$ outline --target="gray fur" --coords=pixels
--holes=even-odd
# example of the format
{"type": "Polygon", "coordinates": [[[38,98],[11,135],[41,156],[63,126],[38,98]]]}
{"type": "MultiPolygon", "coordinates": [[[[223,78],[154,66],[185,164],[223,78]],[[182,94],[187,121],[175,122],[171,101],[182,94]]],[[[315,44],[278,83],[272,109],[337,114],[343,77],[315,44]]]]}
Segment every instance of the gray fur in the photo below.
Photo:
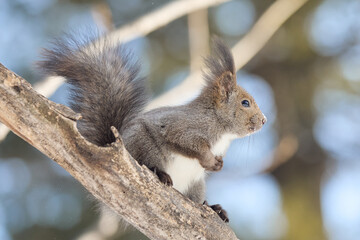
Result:
{"type": "MultiPolygon", "coordinates": [[[[216,156],[212,150],[224,134],[232,134],[238,137],[244,137],[260,129],[264,123],[265,118],[253,99],[246,91],[236,84],[236,78],[233,58],[230,51],[220,40],[216,39],[214,43],[214,49],[215,55],[206,59],[207,70],[204,74],[206,85],[199,96],[193,101],[185,105],[173,107],[163,107],[147,112],[142,112],[145,102],[145,85],[143,79],[136,76],[139,70],[138,64],[130,64],[129,54],[120,46],[98,45],[91,43],[96,51],[90,52],[82,50],[83,43],[75,42],[75,48],[71,48],[67,42],[61,41],[56,43],[55,48],[45,51],[45,60],[40,63],[41,67],[48,73],[64,76],[73,87],[72,107],[76,111],[80,112],[84,119],[78,124],[82,134],[91,141],[100,145],[106,145],[114,140],[109,127],[114,126],[119,129],[127,149],[130,153],[140,164],[144,164],[151,169],[155,168],[166,173],[168,167],[177,156],[182,156],[191,161],[197,161],[205,171],[219,171],[222,167],[222,155],[216,156]],[[245,99],[251,103],[249,108],[244,107],[241,103],[245,99]]],[[[205,189],[204,176],[198,176],[183,193],[196,202],[202,203],[205,199],[205,189]]]]}
{"type": "Polygon", "coordinates": [[[205,183],[204,179],[201,179],[201,180],[194,182],[194,183],[188,190],[187,195],[192,201],[200,203],[203,203],[205,199],[205,183]]]}

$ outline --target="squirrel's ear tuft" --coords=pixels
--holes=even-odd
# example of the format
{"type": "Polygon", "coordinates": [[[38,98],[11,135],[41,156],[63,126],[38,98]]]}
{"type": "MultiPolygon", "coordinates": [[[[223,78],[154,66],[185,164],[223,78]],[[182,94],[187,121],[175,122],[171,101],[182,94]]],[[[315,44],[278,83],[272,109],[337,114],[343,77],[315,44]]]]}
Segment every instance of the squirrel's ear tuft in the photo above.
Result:
{"type": "Polygon", "coordinates": [[[205,58],[206,72],[204,75],[205,79],[209,82],[213,82],[214,80],[222,75],[226,72],[231,72],[235,77],[235,71],[234,60],[231,52],[229,48],[217,37],[213,38],[213,52],[212,56],[205,58]]]}
{"type": "Polygon", "coordinates": [[[236,86],[236,75],[233,57],[230,50],[228,48],[218,37],[213,38],[213,55],[205,59],[206,69],[203,75],[207,83],[207,85],[217,90],[215,94],[218,94],[221,99],[227,99],[236,86]]]}

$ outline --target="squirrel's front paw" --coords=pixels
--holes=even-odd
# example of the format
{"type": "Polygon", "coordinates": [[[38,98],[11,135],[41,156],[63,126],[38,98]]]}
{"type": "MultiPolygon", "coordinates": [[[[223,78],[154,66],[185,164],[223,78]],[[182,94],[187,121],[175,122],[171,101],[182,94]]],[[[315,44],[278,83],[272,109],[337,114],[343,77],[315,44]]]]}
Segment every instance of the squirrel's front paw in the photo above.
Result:
{"type": "Polygon", "coordinates": [[[222,169],[223,165],[223,161],[222,156],[214,156],[210,151],[206,154],[204,154],[202,158],[199,158],[199,162],[200,164],[205,170],[210,171],[219,171],[222,169]]]}
{"type": "Polygon", "coordinates": [[[229,222],[229,220],[227,212],[222,208],[220,204],[210,205],[212,206],[208,205],[207,201],[204,201],[203,205],[205,205],[209,207],[215,211],[221,219],[225,222],[229,222]]]}
{"type": "Polygon", "coordinates": [[[171,177],[166,172],[162,171],[155,167],[149,169],[154,172],[158,177],[160,181],[164,184],[168,186],[173,186],[173,183],[171,177]]]}
{"type": "Polygon", "coordinates": [[[213,168],[213,171],[220,171],[223,167],[223,160],[222,156],[215,156],[215,161],[216,159],[215,164],[213,168]]]}
{"type": "Polygon", "coordinates": [[[203,166],[207,171],[220,171],[222,169],[223,165],[223,160],[221,156],[215,156],[213,159],[213,161],[211,165],[207,165],[203,166]]]}

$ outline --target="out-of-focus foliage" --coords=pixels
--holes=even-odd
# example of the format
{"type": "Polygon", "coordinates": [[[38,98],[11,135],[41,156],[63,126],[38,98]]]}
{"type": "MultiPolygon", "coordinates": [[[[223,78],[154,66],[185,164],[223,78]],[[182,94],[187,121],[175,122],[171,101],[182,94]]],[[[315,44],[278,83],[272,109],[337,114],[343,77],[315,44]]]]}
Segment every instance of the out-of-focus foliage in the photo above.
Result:
{"type": "MultiPolygon", "coordinates": [[[[208,198],[210,203],[221,203],[230,214],[230,224],[241,239],[310,239],[358,240],[360,233],[360,107],[360,2],[356,0],[312,0],[287,21],[260,53],[238,72],[238,82],[254,96],[260,107],[268,118],[268,122],[261,132],[251,137],[234,141],[225,159],[224,169],[210,177],[208,183],[208,198]],[[273,166],[273,159],[285,154],[291,147],[294,151],[281,166],[273,166]],[[286,141],[290,136],[292,145],[286,141]]],[[[59,167],[12,133],[0,144],[0,240],[74,239],[93,225],[98,217],[95,204],[80,184],[59,167]]],[[[50,40],[66,31],[87,28],[94,29],[96,25],[92,13],[92,6],[103,1],[5,0],[0,3],[0,62],[33,83],[41,79],[32,65],[39,57],[40,48],[47,46],[50,40]]],[[[175,86],[189,74],[188,25],[185,16],[143,38],[136,39],[127,44],[143,64],[142,75],[148,75],[154,96],[175,86]]],[[[235,44],[250,29],[261,14],[271,3],[267,1],[235,0],[209,9],[209,23],[211,35],[218,35],[230,45],[235,44]]],[[[146,1],[142,0],[127,1],[108,0],[114,23],[118,27],[170,2],[163,0],[146,1]]],[[[64,105],[68,94],[66,86],[62,86],[51,99],[64,105]]],[[[138,233],[133,232],[115,239],[147,239],[138,233]]]]}

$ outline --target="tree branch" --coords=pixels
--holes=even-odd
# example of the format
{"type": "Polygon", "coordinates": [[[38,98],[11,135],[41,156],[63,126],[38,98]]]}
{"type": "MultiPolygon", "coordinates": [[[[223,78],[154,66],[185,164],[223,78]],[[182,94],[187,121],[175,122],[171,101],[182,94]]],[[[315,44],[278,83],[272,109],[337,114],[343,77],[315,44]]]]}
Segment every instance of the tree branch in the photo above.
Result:
{"type": "Polygon", "coordinates": [[[130,155],[124,147],[120,137],[110,147],[99,147],[85,140],[79,133],[76,127],[76,120],[81,118],[68,107],[54,103],[34,91],[28,82],[6,68],[0,64],[0,121],[6,125],[16,134],[59,164],[84,186],[93,195],[146,235],[152,239],[237,239],[235,235],[227,225],[210,208],[199,205],[186,198],[174,189],[161,184],[152,172],[144,166],[140,166],[130,155]]]}
{"type": "MultiPolygon", "coordinates": [[[[63,83],[64,82],[64,78],[55,76],[50,76],[52,77],[47,77],[45,80],[38,82],[34,85],[34,89],[39,93],[47,97],[52,95],[63,83]]],[[[4,140],[10,131],[10,129],[5,125],[1,123],[0,124],[0,142],[4,140]]]]}

